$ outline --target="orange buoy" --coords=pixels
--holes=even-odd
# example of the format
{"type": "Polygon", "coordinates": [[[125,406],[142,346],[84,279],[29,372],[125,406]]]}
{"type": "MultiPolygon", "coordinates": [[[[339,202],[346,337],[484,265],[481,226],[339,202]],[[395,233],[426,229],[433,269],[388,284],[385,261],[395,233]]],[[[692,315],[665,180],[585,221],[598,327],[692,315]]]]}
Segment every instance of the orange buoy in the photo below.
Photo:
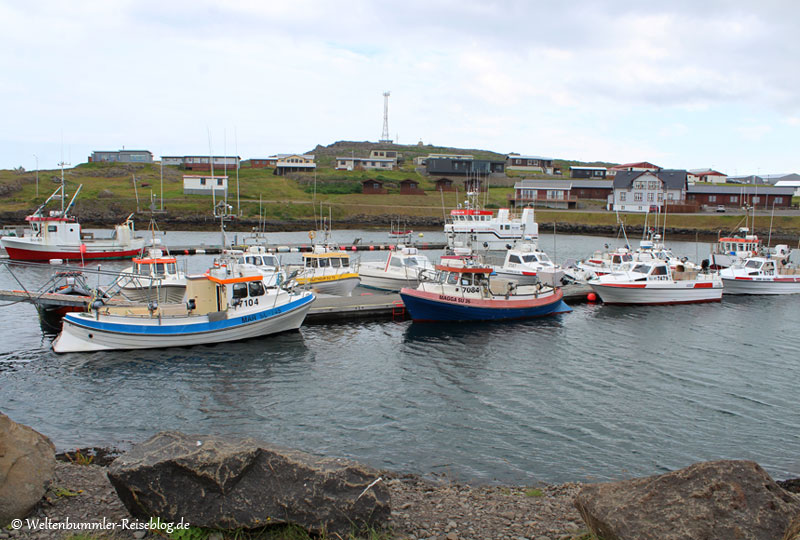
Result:
{"type": "Polygon", "coordinates": [[[587,300],[590,302],[596,302],[597,300],[597,295],[593,292],[592,292],[587,295],[587,300]]]}
{"type": "Polygon", "coordinates": [[[354,244],[351,248],[351,251],[356,251],[357,249],[355,245],[354,244]]]}

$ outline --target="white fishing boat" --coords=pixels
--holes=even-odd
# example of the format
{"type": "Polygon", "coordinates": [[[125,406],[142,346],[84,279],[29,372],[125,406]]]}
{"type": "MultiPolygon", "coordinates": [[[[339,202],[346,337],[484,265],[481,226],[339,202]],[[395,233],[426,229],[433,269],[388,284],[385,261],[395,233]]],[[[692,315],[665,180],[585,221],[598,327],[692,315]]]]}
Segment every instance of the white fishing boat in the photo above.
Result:
{"type": "Polygon", "coordinates": [[[131,213],[121,224],[116,225],[111,238],[95,238],[92,233],[82,233],[80,224],[75,217],[68,215],[83,185],[79,186],[68,205],[65,205],[66,195],[64,180],[64,173],[62,167],[62,183],[47,200],[25,219],[30,228],[21,236],[2,236],[0,242],[11,260],[44,261],[53,259],[70,260],[81,260],[127,258],[133,257],[141,251],[145,245],[145,239],[136,237],[131,213]],[[45,213],[45,207],[55,198],[61,199],[61,209],[45,213]]]}
{"type": "Polygon", "coordinates": [[[491,251],[501,251],[519,242],[525,241],[534,243],[538,241],[538,225],[535,221],[534,208],[524,208],[520,218],[512,217],[509,208],[500,208],[496,216],[491,210],[482,210],[476,202],[478,196],[470,191],[468,200],[456,209],[451,210],[449,222],[445,223],[444,230],[447,240],[449,249],[470,245],[476,249],[485,249],[491,251]]]}
{"type": "Polygon", "coordinates": [[[186,276],[184,271],[180,269],[176,258],[170,255],[160,248],[150,247],[146,253],[134,258],[132,266],[125,269],[110,287],[106,288],[106,292],[120,295],[126,300],[134,302],[145,302],[156,301],[160,303],[182,303],[186,289],[186,276]]]}
{"type": "Polygon", "coordinates": [[[265,286],[263,275],[249,267],[238,267],[234,262],[225,266],[217,266],[200,276],[187,276],[186,301],[175,304],[152,302],[148,304],[104,305],[97,300],[87,313],[66,313],[61,332],[53,343],[53,350],[58,353],[129,349],[157,348],[226,342],[258,337],[299,328],[303,321],[314,298],[311,292],[265,286]]]}
{"type": "Polygon", "coordinates": [[[404,287],[416,287],[419,283],[421,274],[425,272],[434,273],[435,269],[434,265],[429,261],[427,257],[419,253],[418,249],[400,244],[390,251],[384,261],[376,261],[362,262],[357,265],[356,269],[361,281],[362,286],[375,289],[391,291],[398,291],[404,287]]]}
{"type": "Polygon", "coordinates": [[[277,286],[286,281],[286,274],[281,265],[278,256],[272,253],[268,252],[264,246],[250,246],[243,250],[224,250],[223,254],[233,258],[240,265],[247,264],[251,265],[257,269],[265,278],[265,282],[270,286],[277,286]]]}
{"type": "Polygon", "coordinates": [[[400,294],[406,309],[414,321],[481,321],[523,319],[547,316],[572,311],[563,301],[562,288],[545,286],[540,283],[535,285],[519,285],[515,282],[493,276],[493,269],[471,259],[445,258],[436,268],[438,272],[434,279],[421,281],[417,288],[402,288],[400,294]]]}
{"type": "Polygon", "coordinates": [[[319,294],[327,294],[341,296],[350,296],[354,288],[360,284],[360,276],[351,265],[349,253],[335,248],[322,245],[315,245],[312,252],[302,253],[302,266],[291,266],[287,268],[293,276],[297,284],[309,288],[319,294]]]}
{"type": "Polygon", "coordinates": [[[604,303],[613,304],[677,304],[721,301],[723,289],[723,282],[717,274],[688,271],[680,272],[672,270],[666,262],[658,260],[647,262],[628,262],[615,272],[600,276],[587,282],[604,303]]]}
{"type": "Polygon", "coordinates": [[[539,249],[535,243],[525,242],[519,244],[511,249],[507,250],[503,264],[499,266],[493,266],[498,277],[515,280],[519,285],[533,284],[540,282],[547,285],[556,286],[562,285],[562,280],[565,274],[563,269],[554,264],[547,254],[539,249]]]}
{"type": "Polygon", "coordinates": [[[762,242],[758,236],[750,233],[749,227],[740,227],[738,233],[730,236],[719,237],[716,243],[712,245],[709,261],[710,263],[710,268],[716,270],[730,267],[738,263],[742,263],[746,259],[761,254],[763,247],[762,242]]]}
{"type": "MultiPolygon", "coordinates": [[[[789,262],[788,257],[782,258],[752,257],[748,258],[742,263],[738,263],[728,268],[720,270],[719,274],[724,284],[724,293],[738,295],[767,295],[800,294],[800,268],[789,262]]],[[[787,248],[784,253],[788,253],[788,246],[777,246],[776,249],[787,248]]]]}
{"type": "Polygon", "coordinates": [[[624,263],[628,263],[634,260],[631,250],[626,247],[622,247],[610,250],[606,244],[606,249],[595,251],[592,256],[577,262],[576,267],[585,273],[590,276],[602,276],[611,273],[620,269],[624,263]]]}

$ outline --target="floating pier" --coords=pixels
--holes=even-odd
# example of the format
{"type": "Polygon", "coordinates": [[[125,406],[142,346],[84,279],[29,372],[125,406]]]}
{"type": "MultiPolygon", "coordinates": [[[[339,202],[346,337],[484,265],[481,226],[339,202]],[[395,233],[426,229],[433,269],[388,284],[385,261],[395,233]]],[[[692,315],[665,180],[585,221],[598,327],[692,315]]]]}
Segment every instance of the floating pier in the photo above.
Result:
{"type": "MultiPolygon", "coordinates": [[[[305,324],[325,324],[335,322],[345,322],[356,319],[381,319],[404,320],[406,316],[405,307],[399,294],[383,293],[366,293],[347,297],[324,295],[317,296],[306,317],[305,324]]],[[[30,303],[38,307],[71,307],[87,309],[93,297],[49,293],[31,292],[16,290],[0,290],[0,301],[30,303]]],[[[591,289],[588,285],[573,284],[563,287],[564,301],[568,303],[576,303],[585,302],[591,289]]],[[[129,303],[123,300],[106,299],[105,302],[122,304],[129,303]]]]}

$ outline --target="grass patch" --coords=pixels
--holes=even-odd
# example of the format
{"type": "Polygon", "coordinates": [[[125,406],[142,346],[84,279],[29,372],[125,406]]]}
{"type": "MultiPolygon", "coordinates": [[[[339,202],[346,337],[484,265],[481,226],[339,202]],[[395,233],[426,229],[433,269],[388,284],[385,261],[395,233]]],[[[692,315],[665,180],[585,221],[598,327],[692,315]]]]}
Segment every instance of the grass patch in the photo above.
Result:
{"type": "Polygon", "coordinates": [[[544,496],[544,494],[542,490],[538,488],[533,488],[535,489],[529,489],[525,491],[525,496],[528,497],[540,497],[544,496]]]}

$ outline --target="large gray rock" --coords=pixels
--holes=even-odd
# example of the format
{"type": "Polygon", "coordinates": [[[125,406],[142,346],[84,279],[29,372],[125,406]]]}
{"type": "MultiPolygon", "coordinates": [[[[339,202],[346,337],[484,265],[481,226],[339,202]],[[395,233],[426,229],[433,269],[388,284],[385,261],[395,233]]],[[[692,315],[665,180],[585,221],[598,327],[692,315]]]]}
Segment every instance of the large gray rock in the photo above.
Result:
{"type": "Polygon", "coordinates": [[[797,514],[791,522],[784,535],[782,540],[800,540],[800,514],[797,514]]]}
{"type": "Polygon", "coordinates": [[[200,435],[187,435],[177,432],[161,432],[117,458],[109,468],[108,475],[123,503],[134,516],[141,518],[158,517],[166,521],[178,522],[182,519],[194,526],[222,528],[256,528],[271,524],[294,523],[315,534],[324,531],[345,535],[363,527],[381,527],[390,515],[389,491],[376,472],[354,462],[343,459],[318,458],[303,452],[278,447],[253,439],[237,439],[200,435]]]}
{"type": "Polygon", "coordinates": [[[718,539],[757,540],[774,540],[782,538],[792,518],[800,512],[800,500],[778,486],[758,464],[750,461],[734,461],[724,460],[696,464],[680,470],[657,476],[618,482],[589,485],[583,488],[576,497],[575,504],[589,529],[597,536],[606,540],[714,540],[718,539]]]}
{"type": "Polygon", "coordinates": [[[55,473],[55,447],[49,439],[31,428],[14,422],[4,414],[0,413],[0,528],[6,526],[12,519],[25,517],[42,498],[55,473]]]}

